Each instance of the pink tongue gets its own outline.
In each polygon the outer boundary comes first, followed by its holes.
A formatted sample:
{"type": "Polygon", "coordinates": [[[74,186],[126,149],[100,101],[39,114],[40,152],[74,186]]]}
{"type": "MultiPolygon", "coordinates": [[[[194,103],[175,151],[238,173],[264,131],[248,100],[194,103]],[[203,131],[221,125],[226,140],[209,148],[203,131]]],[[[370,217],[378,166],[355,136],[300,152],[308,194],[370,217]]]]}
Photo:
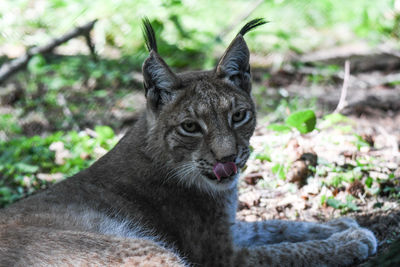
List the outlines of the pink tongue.
{"type": "Polygon", "coordinates": [[[220,178],[225,178],[237,173],[237,167],[235,163],[231,162],[221,163],[219,162],[215,164],[213,168],[213,171],[219,182],[222,179],[220,178]]]}

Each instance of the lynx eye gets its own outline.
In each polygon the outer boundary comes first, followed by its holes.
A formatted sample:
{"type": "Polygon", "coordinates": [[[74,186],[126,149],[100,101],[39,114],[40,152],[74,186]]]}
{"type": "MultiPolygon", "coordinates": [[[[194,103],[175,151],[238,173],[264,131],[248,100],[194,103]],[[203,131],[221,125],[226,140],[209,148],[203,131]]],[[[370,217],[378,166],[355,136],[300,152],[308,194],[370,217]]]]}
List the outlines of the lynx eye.
{"type": "Polygon", "coordinates": [[[233,123],[237,123],[241,122],[246,119],[247,111],[243,109],[238,111],[234,112],[232,116],[232,121],[233,123]]]}
{"type": "Polygon", "coordinates": [[[201,130],[201,128],[199,124],[195,122],[191,121],[186,121],[182,123],[181,124],[181,128],[182,128],[184,132],[191,134],[200,132],[201,130]]]}

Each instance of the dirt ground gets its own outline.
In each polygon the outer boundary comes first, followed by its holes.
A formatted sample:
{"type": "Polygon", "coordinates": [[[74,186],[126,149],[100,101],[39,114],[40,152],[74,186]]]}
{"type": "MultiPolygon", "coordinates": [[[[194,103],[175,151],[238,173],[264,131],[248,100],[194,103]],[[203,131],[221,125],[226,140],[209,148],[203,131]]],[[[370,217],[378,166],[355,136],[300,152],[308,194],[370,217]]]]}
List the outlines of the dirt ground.
{"type": "MultiPolygon", "coordinates": [[[[399,193],[400,179],[400,87],[398,83],[389,82],[392,78],[400,76],[398,68],[361,71],[356,70],[348,77],[345,100],[340,112],[350,118],[346,123],[339,122],[328,125],[322,120],[317,126],[318,130],[305,135],[293,133],[279,134],[267,129],[267,124],[261,120],[251,141],[255,153],[268,150],[269,157],[275,159],[283,156],[282,162],[290,162],[286,180],[281,180],[273,170],[275,162],[252,157],[249,161],[240,184],[240,189],[238,218],[247,221],[256,221],[270,219],[325,221],[341,216],[353,217],[362,225],[372,230],[379,240],[378,255],[382,254],[394,240],[398,239],[400,234],[400,206],[398,198],[389,193],[389,186],[399,193]],[[331,186],[325,182],[339,173],[337,170],[358,172],[361,165],[360,180],[342,183],[340,187],[331,186]],[[323,198],[331,196],[345,203],[350,194],[358,206],[357,210],[336,208],[321,202],[323,198]],[[359,147],[354,140],[356,134],[371,146],[359,147]],[[366,185],[368,177],[372,177],[374,181],[369,189],[366,185]],[[381,193],[375,194],[371,188],[379,188],[381,193]],[[309,172],[309,166],[316,168],[316,172],[309,172]]],[[[343,92],[343,75],[326,77],[324,82],[316,84],[310,83],[306,73],[321,73],[315,68],[311,68],[306,71],[298,72],[283,68],[276,72],[264,83],[271,90],[262,97],[274,97],[283,93],[290,97],[317,98],[317,112],[325,113],[334,111],[343,92]]],[[[262,76],[262,71],[256,72],[256,76],[262,76]]]]}

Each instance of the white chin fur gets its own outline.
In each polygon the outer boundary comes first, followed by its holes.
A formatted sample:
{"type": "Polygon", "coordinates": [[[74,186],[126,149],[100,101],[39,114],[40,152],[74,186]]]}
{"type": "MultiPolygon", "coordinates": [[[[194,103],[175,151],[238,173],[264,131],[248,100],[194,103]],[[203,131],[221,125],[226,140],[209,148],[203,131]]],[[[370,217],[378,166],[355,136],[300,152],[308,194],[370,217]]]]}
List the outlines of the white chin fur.
{"type": "Polygon", "coordinates": [[[219,182],[216,180],[211,180],[207,177],[202,175],[199,170],[195,170],[191,169],[190,171],[186,171],[183,175],[177,175],[180,173],[176,173],[170,177],[178,180],[178,182],[183,185],[190,188],[196,187],[201,191],[207,194],[214,195],[219,193],[217,192],[223,192],[223,191],[232,189],[236,187],[240,173],[240,172],[237,173],[229,180],[219,182]]]}
{"type": "Polygon", "coordinates": [[[238,179],[240,174],[240,172],[237,172],[229,181],[225,181],[223,180],[220,182],[216,180],[211,180],[205,176],[202,176],[203,179],[207,184],[210,188],[211,190],[222,191],[234,188],[237,184],[238,179]]]}

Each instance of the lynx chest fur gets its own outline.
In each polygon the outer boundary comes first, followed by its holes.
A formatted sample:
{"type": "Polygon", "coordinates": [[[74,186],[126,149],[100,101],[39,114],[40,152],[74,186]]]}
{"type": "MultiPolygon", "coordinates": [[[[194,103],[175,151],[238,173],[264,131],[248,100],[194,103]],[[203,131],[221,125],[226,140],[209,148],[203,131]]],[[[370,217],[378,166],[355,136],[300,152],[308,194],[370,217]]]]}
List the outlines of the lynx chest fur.
{"type": "Polygon", "coordinates": [[[12,205],[0,212],[0,266],[191,266],[343,266],[365,259],[376,251],[376,239],[370,231],[360,227],[352,219],[341,219],[322,224],[302,222],[274,221],[247,223],[235,220],[237,201],[237,183],[239,175],[249,156],[249,140],[253,133],[256,123],[255,107],[251,98],[249,51],[243,37],[250,30],[265,23],[262,19],[252,20],[243,27],[231,43],[213,70],[182,73],[175,74],[158,54],[155,35],[148,20],[144,18],[143,27],[149,56],[143,65],[144,84],[147,102],[147,107],[133,127],[112,150],[87,169],[45,191],[36,194],[12,205]]]}

